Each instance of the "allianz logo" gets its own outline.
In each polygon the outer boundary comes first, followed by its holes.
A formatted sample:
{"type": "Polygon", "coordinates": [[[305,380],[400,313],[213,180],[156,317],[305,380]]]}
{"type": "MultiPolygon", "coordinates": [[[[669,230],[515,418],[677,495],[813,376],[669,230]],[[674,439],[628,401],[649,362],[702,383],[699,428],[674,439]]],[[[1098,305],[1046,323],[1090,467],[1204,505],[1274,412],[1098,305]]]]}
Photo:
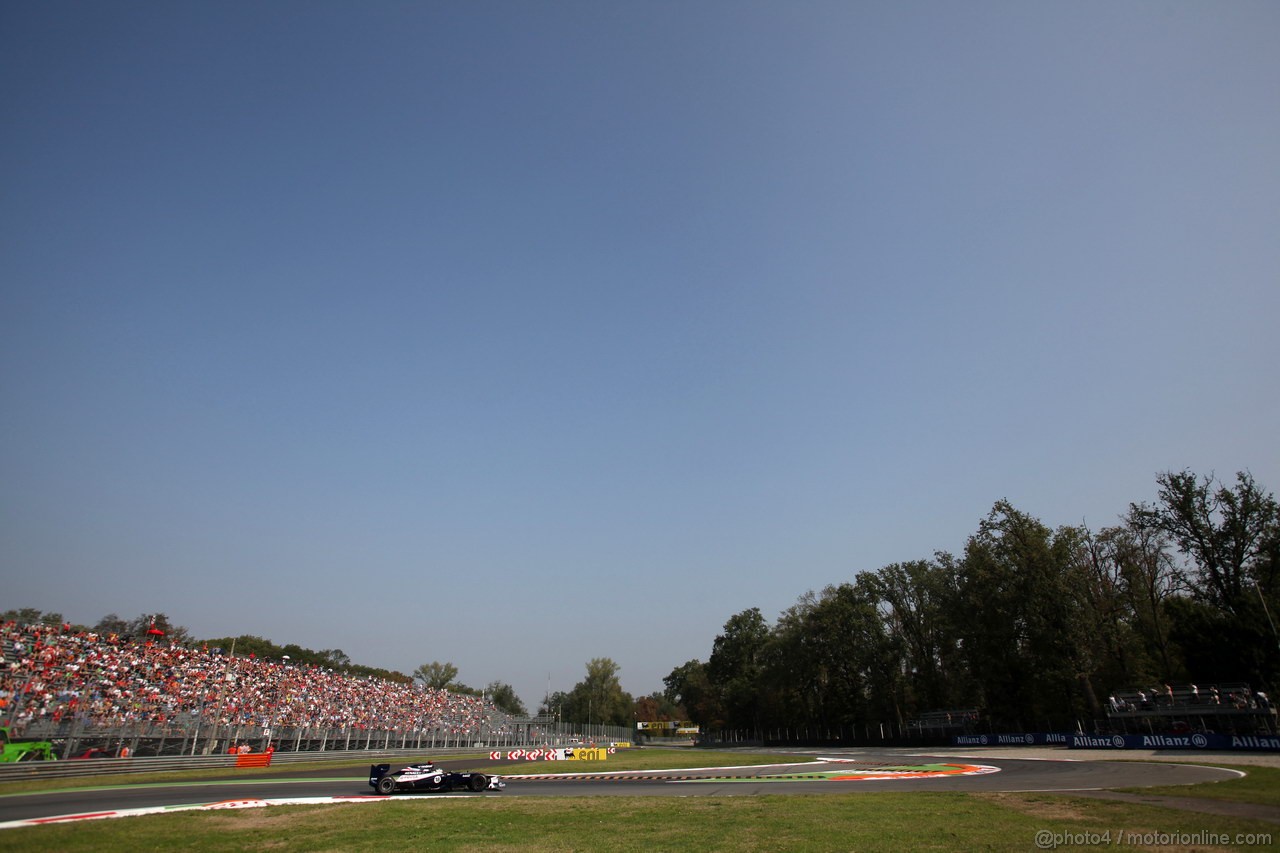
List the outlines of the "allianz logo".
{"type": "Polygon", "coordinates": [[[1002,734],[997,736],[997,744],[1034,744],[1034,736],[1030,734],[1002,734]]]}
{"type": "Polygon", "coordinates": [[[1142,736],[1142,747],[1184,747],[1205,748],[1208,744],[1207,738],[1202,734],[1196,734],[1189,736],[1147,735],[1142,736]]]}
{"type": "Polygon", "coordinates": [[[990,742],[987,735],[975,735],[971,736],[959,735],[956,738],[956,745],[986,745],[990,742]]]}

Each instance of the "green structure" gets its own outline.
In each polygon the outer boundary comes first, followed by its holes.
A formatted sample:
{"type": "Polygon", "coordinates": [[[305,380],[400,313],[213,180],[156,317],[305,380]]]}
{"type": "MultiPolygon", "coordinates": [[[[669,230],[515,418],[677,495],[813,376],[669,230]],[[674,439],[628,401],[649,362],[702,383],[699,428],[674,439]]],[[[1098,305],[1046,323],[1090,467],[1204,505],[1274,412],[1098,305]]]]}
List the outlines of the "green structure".
{"type": "Polygon", "coordinates": [[[8,727],[0,727],[0,744],[3,748],[0,761],[5,762],[12,762],[42,760],[55,760],[52,742],[33,739],[11,738],[8,727]]]}

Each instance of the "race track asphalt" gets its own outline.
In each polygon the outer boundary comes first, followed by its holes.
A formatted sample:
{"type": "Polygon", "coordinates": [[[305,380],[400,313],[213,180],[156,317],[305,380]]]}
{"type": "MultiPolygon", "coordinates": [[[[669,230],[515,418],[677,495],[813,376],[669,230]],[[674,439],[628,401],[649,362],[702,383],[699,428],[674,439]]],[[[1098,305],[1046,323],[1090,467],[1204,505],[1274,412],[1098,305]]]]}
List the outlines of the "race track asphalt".
{"type": "MultiPolygon", "coordinates": [[[[574,778],[555,778],[566,765],[550,762],[534,780],[510,775],[504,792],[394,795],[398,797],[625,796],[748,796],[767,794],[811,795],[879,791],[1068,792],[1220,781],[1238,777],[1237,771],[1166,761],[1116,761],[1080,760],[1063,749],[1053,758],[1014,757],[1006,754],[962,754],[954,750],[924,753],[895,750],[853,750],[810,751],[808,756],[834,760],[798,763],[802,756],[794,752],[777,754],[779,765],[634,773],[602,771],[574,778]],[[938,778],[862,778],[856,781],[804,778],[826,773],[848,776],[892,766],[929,764],[970,765],[983,769],[976,775],[955,775],[938,778]]],[[[208,780],[177,784],[131,784],[125,779],[114,786],[0,796],[0,823],[141,808],[220,803],[235,800],[272,800],[316,797],[365,798],[374,796],[362,771],[350,768],[332,772],[314,770],[271,778],[208,780]]],[[[502,762],[442,762],[445,767],[503,773],[502,762]]],[[[1204,756],[1188,755],[1187,760],[1205,761],[1204,756]]],[[[522,772],[532,769],[520,761],[522,772]]]]}

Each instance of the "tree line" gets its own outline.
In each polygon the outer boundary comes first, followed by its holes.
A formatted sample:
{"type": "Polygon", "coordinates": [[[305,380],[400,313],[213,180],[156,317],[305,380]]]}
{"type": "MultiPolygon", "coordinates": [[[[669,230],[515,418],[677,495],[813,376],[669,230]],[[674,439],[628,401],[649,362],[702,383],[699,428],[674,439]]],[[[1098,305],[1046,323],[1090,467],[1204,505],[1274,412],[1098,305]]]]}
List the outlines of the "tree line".
{"type": "Polygon", "coordinates": [[[958,556],[947,552],[858,574],[852,581],[805,593],[771,625],[755,607],[729,617],[706,658],[679,665],[664,679],[666,696],[704,728],[758,730],[775,727],[857,727],[906,722],[924,711],[975,708],[994,724],[1020,729],[1100,718],[1108,695],[1117,689],[1169,684],[1245,682],[1260,690],[1276,684],[1280,673],[1280,638],[1273,619],[1280,608],[1280,511],[1275,498],[1243,471],[1230,484],[1184,471],[1159,474],[1156,501],[1131,505],[1118,524],[1095,532],[1082,525],[1052,528],[1003,500],[996,503],[958,556]]]}
{"type": "MultiPolygon", "coordinates": [[[[1076,720],[1100,717],[1107,694],[1122,688],[1193,682],[1244,682],[1266,691],[1280,682],[1280,637],[1274,619],[1280,608],[1280,504],[1245,471],[1230,484],[1184,471],[1160,474],[1156,501],[1132,504],[1118,525],[1094,532],[1084,525],[1052,528],[1004,500],[996,503],[958,556],[947,552],[858,574],[854,580],[803,594],[770,625],[757,607],[729,617],[705,661],[693,658],[664,678],[665,690],[636,698],[620,688],[618,664],[608,657],[589,660],[582,682],[544,697],[537,714],[568,723],[628,726],[640,721],[690,720],[707,729],[836,728],[905,722],[927,710],[979,708],[995,726],[1070,725],[1076,720]]],[[[340,648],[316,651],[248,635],[199,640],[160,612],[125,620],[112,613],[87,630],[142,639],[159,630],[168,641],[325,667],[355,676],[369,676],[489,697],[506,712],[522,717],[527,710],[510,685],[496,681],[479,690],[457,681],[457,666],[437,661],[419,666],[412,675],[355,664],[340,648]]],[[[0,613],[0,620],[61,625],[62,614],[25,608],[0,613]]]]}
{"type": "Polygon", "coordinates": [[[638,721],[661,721],[685,719],[684,709],[662,691],[656,691],[646,696],[634,697],[621,687],[619,676],[620,666],[609,657],[591,659],[586,663],[586,676],[569,691],[550,692],[544,699],[538,711],[539,715],[561,722],[591,725],[605,725],[631,727],[638,721]]]}
{"type": "Polygon", "coordinates": [[[422,664],[413,672],[414,678],[431,688],[462,694],[487,698],[492,701],[496,707],[513,716],[522,717],[527,716],[527,709],[511,685],[495,680],[482,689],[473,688],[456,680],[459,673],[458,667],[449,662],[434,661],[428,664],[422,664]]]}

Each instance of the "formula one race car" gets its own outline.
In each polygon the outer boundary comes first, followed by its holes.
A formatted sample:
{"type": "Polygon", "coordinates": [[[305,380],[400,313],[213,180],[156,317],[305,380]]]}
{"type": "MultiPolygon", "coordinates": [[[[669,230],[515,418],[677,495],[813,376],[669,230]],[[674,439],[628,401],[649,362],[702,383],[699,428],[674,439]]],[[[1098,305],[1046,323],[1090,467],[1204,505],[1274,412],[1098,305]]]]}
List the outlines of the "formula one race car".
{"type": "Polygon", "coordinates": [[[393,772],[390,764],[370,765],[369,783],[379,794],[389,795],[397,791],[416,791],[447,792],[456,789],[465,789],[474,792],[501,790],[507,786],[501,777],[481,773],[449,771],[436,766],[432,761],[409,765],[393,772]]]}

